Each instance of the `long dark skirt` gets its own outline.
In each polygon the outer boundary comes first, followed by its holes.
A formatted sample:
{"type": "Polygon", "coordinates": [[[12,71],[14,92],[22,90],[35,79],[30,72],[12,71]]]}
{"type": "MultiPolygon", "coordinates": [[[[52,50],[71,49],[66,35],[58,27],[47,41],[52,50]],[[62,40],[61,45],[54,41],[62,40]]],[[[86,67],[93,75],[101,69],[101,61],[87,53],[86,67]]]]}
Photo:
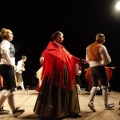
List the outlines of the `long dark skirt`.
{"type": "MultiPolygon", "coordinates": [[[[76,114],[80,113],[80,107],[78,97],[76,86],[77,85],[73,85],[72,89],[70,90],[68,90],[68,86],[64,89],[54,85],[54,79],[53,79],[49,82],[48,82],[47,78],[44,83],[45,84],[41,86],[40,91],[38,95],[34,109],[35,114],[36,114],[42,117],[47,117],[58,118],[65,117],[69,115],[76,114]]],[[[68,85],[68,77],[66,80],[66,85],[68,85]]]]}

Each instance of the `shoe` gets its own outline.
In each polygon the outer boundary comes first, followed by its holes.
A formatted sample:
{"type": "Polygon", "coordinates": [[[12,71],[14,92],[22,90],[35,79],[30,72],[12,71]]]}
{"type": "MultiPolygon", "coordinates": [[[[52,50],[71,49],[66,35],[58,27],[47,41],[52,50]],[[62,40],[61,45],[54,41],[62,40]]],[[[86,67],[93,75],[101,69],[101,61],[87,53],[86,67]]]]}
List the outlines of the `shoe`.
{"type": "Polygon", "coordinates": [[[115,106],[112,102],[112,104],[109,104],[105,105],[105,109],[108,110],[114,107],[115,106]]]}
{"type": "Polygon", "coordinates": [[[25,93],[30,92],[28,90],[24,90],[23,93],[25,93]]]}
{"type": "Polygon", "coordinates": [[[93,101],[90,101],[88,105],[88,106],[93,112],[97,112],[96,111],[94,107],[93,101]]]}
{"type": "Polygon", "coordinates": [[[21,108],[20,107],[16,107],[17,110],[21,108]]]}
{"type": "Polygon", "coordinates": [[[26,111],[23,109],[18,109],[21,107],[17,107],[14,111],[13,109],[13,116],[16,117],[20,115],[24,112],[26,111]]]}
{"type": "Polygon", "coordinates": [[[78,95],[82,95],[82,93],[78,93],[78,95]]]}
{"type": "Polygon", "coordinates": [[[81,95],[82,93],[83,92],[78,92],[78,95],[81,95]]]}
{"type": "Polygon", "coordinates": [[[4,110],[2,106],[0,109],[0,114],[8,114],[10,112],[8,110],[4,110]]]}

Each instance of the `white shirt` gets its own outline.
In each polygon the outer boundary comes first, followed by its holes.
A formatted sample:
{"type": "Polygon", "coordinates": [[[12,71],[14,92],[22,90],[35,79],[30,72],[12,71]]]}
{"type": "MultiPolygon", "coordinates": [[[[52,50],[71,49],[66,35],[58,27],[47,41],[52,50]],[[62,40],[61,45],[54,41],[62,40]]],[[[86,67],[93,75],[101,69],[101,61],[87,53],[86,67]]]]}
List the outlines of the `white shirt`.
{"type": "MultiPolygon", "coordinates": [[[[88,57],[86,53],[86,60],[89,64],[90,67],[94,67],[94,66],[104,66],[111,62],[111,58],[105,46],[103,45],[100,47],[99,51],[101,55],[102,60],[101,61],[90,61],[88,60],[88,57]]],[[[86,50],[87,50],[87,49],[86,50]]],[[[86,52],[87,53],[87,52],[86,52]]]]}
{"type": "Polygon", "coordinates": [[[15,66],[15,58],[13,55],[11,58],[10,53],[12,50],[12,52],[15,52],[14,47],[8,40],[3,39],[3,40],[0,45],[1,47],[2,58],[0,64],[6,64],[15,66]],[[10,52],[10,45],[12,45],[12,47],[11,51],[10,52]]]}
{"type": "Polygon", "coordinates": [[[21,73],[24,71],[25,71],[25,69],[23,65],[25,63],[21,60],[17,62],[17,67],[16,72],[21,73]]]}

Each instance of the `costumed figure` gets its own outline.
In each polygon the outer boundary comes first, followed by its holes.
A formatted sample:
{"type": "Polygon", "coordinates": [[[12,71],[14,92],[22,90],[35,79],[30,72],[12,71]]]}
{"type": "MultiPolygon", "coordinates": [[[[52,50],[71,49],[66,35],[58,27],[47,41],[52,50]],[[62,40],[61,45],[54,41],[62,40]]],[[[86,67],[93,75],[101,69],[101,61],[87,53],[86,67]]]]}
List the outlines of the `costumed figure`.
{"type": "Polygon", "coordinates": [[[20,115],[25,111],[24,109],[20,109],[20,107],[16,107],[14,97],[16,89],[16,85],[14,72],[16,68],[15,63],[15,49],[12,43],[10,42],[12,41],[14,36],[13,35],[12,31],[10,29],[2,28],[0,32],[0,36],[2,39],[2,41],[0,47],[1,52],[0,69],[0,74],[3,78],[3,88],[0,94],[0,114],[8,114],[9,112],[8,110],[4,110],[4,103],[6,100],[6,99],[8,100],[8,104],[10,107],[12,111],[13,115],[14,116],[16,117],[20,115]]]}
{"type": "Polygon", "coordinates": [[[46,48],[42,53],[40,59],[40,63],[42,67],[42,83],[39,92],[38,97],[35,104],[34,110],[35,114],[39,115],[41,117],[52,117],[53,119],[58,118],[64,117],[69,115],[70,116],[79,116],[80,111],[80,107],[79,103],[77,90],[76,88],[75,69],[75,65],[80,59],[70,54],[61,43],[63,42],[63,33],[59,31],[56,31],[51,37],[53,41],[49,42],[46,48]]]}
{"type": "Polygon", "coordinates": [[[20,59],[17,63],[17,68],[15,73],[16,77],[16,83],[17,81],[16,85],[17,83],[17,87],[21,86],[23,93],[29,92],[27,91],[29,90],[25,90],[23,78],[22,74],[24,70],[25,72],[25,62],[27,59],[27,58],[24,54],[21,59],[21,61],[20,59]]]}

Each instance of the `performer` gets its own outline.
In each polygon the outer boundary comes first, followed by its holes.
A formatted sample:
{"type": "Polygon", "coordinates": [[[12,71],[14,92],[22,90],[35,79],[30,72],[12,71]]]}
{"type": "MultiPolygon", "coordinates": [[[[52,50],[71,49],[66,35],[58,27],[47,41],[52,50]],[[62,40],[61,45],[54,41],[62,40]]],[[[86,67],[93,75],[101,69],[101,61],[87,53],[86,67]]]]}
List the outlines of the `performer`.
{"type": "Polygon", "coordinates": [[[35,114],[39,115],[41,117],[51,117],[52,119],[64,117],[69,116],[67,115],[74,117],[80,117],[79,112],[80,114],[80,108],[76,86],[75,71],[75,65],[80,59],[70,54],[65,48],[62,44],[63,40],[64,40],[63,35],[63,33],[59,31],[56,31],[51,37],[53,41],[51,41],[49,42],[47,47],[46,48],[42,53],[40,59],[40,63],[43,68],[42,73],[42,82],[39,93],[34,109],[35,114]]]}
{"type": "Polygon", "coordinates": [[[42,71],[43,67],[42,67],[36,72],[36,76],[38,80],[38,83],[36,87],[36,91],[40,92],[39,91],[42,83],[42,71]]]}
{"type": "Polygon", "coordinates": [[[17,63],[16,75],[17,87],[20,86],[21,86],[21,87],[23,91],[23,93],[28,92],[28,90],[25,90],[24,83],[23,79],[22,72],[25,71],[25,62],[27,59],[27,58],[24,54],[21,59],[21,61],[20,59],[17,63]]]}
{"type": "Polygon", "coordinates": [[[1,45],[0,49],[1,47],[1,51],[2,57],[0,63],[0,74],[3,78],[4,82],[3,80],[3,89],[1,93],[0,94],[0,114],[10,113],[8,112],[10,111],[3,109],[3,105],[6,99],[8,99],[8,103],[12,111],[14,117],[15,115],[15,117],[20,115],[26,110],[22,109],[18,109],[21,107],[17,107],[15,106],[14,93],[15,89],[16,91],[16,87],[14,71],[16,69],[15,66],[15,50],[13,44],[11,42],[13,39],[13,34],[11,30],[10,29],[2,28],[0,32],[0,36],[2,39],[1,45]]]}
{"type": "Polygon", "coordinates": [[[81,81],[80,76],[82,73],[81,68],[77,62],[75,65],[75,71],[76,81],[76,85],[78,94],[82,94],[81,85],[81,81]]]}
{"type": "Polygon", "coordinates": [[[111,59],[107,50],[105,46],[103,45],[105,41],[105,35],[101,33],[99,33],[96,35],[96,39],[95,42],[89,45],[86,49],[86,60],[89,64],[90,69],[90,73],[92,80],[92,88],[90,92],[90,100],[88,106],[91,110],[96,111],[94,107],[94,103],[93,105],[95,95],[96,95],[98,83],[98,80],[100,80],[102,85],[102,92],[104,100],[105,108],[106,109],[110,109],[114,107],[114,104],[108,104],[108,80],[105,67],[107,64],[111,62],[111,59]]]}

